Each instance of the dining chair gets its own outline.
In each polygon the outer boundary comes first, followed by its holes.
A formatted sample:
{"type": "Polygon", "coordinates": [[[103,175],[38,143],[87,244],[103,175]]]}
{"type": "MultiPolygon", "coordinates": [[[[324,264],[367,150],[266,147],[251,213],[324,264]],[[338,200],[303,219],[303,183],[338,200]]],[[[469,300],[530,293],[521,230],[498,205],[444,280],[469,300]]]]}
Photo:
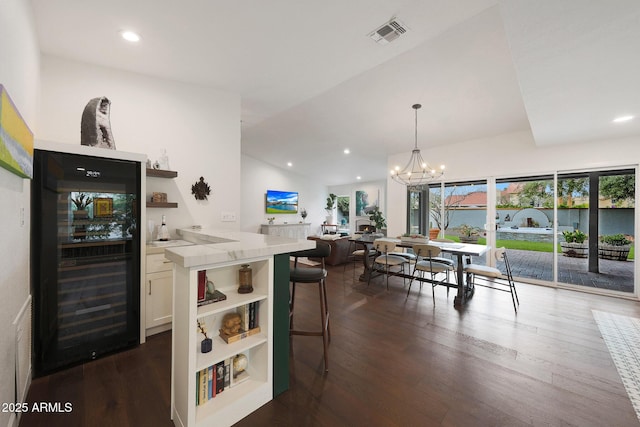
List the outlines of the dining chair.
{"type": "MultiPolygon", "coordinates": [[[[438,257],[433,257],[434,261],[450,264],[453,266],[455,265],[455,261],[450,257],[440,256],[438,257]]],[[[438,243],[451,244],[455,244],[455,241],[450,239],[442,238],[437,238],[435,239],[430,239],[430,241],[438,243]]]]}
{"type": "Polygon", "coordinates": [[[481,286],[496,290],[510,293],[514,309],[517,313],[517,304],[519,307],[519,301],[505,247],[501,247],[494,251],[495,258],[499,262],[503,262],[505,267],[505,275],[497,268],[473,263],[465,265],[464,270],[467,277],[467,283],[470,283],[474,286],[481,286]]]}
{"type": "MultiPolygon", "coordinates": [[[[410,292],[411,286],[416,276],[417,271],[420,275],[420,279],[424,279],[425,272],[430,276],[424,280],[430,283],[432,287],[432,295],[435,304],[435,287],[439,285],[447,286],[447,295],[450,285],[450,273],[455,270],[454,264],[447,262],[440,262],[439,259],[451,260],[437,256],[441,254],[441,248],[437,246],[428,244],[414,244],[413,250],[417,258],[411,277],[406,297],[408,297],[410,292]],[[445,275],[440,279],[436,276],[440,275],[445,275]]],[[[421,289],[423,280],[419,280],[421,289]]]]}
{"type": "Polygon", "coordinates": [[[327,271],[325,267],[325,258],[329,256],[331,252],[331,246],[327,243],[323,241],[316,241],[316,248],[294,252],[289,255],[294,258],[294,264],[290,271],[291,290],[289,304],[289,335],[321,336],[323,340],[324,370],[328,372],[328,345],[330,341],[330,327],[326,285],[327,271]],[[294,329],[293,321],[294,315],[294,308],[296,284],[318,283],[321,324],[321,331],[306,331],[294,329]],[[319,258],[321,263],[319,267],[303,267],[299,265],[298,260],[301,257],[308,257],[319,258]]]}
{"type": "MultiPolygon", "coordinates": [[[[405,274],[404,266],[408,263],[408,259],[395,253],[396,243],[392,241],[384,239],[376,239],[373,243],[373,249],[381,254],[375,258],[372,269],[369,275],[368,282],[369,286],[376,264],[380,265],[383,269],[386,281],[386,287],[388,291],[388,280],[390,275],[405,274]],[[398,271],[392,271],[393,267],[397,267],[398,271]]],[[[405,280],[403,276],[403,281],[405,280]]]]}

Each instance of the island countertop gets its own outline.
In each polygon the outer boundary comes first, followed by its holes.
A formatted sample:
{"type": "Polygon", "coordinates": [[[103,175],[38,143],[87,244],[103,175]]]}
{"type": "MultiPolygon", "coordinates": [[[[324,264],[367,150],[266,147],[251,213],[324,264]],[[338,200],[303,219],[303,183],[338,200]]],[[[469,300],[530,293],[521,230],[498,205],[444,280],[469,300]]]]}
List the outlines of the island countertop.
{"type": "Polygon", "coordinates": [[[237,231],[213,229],[186,229],[177,229],[177,233],[183,239],[194,244],[190,246],[169,247],[165,249],[165,257],[171,261],[183,267],[193,267],[268,256],[314,248],[316,242],[308,240],[299,240],[277,236],[237,231]]]}

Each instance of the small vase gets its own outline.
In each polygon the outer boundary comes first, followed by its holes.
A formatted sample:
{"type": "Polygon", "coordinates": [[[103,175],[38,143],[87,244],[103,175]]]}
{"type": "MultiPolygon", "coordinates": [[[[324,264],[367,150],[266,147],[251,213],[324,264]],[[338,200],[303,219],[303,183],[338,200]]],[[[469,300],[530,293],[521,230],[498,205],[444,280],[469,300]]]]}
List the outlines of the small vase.
{"type": "Polygon", "coordinates": [[[201,345],[201,352],[203,353],[207,353],[211,351],[212,349],[212,339],[210,338],[206,338],[202,340],[201,345]]]}

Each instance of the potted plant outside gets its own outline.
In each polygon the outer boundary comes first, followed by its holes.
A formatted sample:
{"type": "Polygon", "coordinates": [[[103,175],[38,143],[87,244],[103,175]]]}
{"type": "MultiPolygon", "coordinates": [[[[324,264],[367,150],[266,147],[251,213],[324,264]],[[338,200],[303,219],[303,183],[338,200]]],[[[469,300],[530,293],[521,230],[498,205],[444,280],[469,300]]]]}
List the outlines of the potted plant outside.
{"type": "Polygon", "coordinates": [[[616,234],[612,235],[605,235],[600,237],[598,247],[599,258],[604,259],[611,260],[626,261],[629,254],[631,241],[626,238],[623,234],[616,234]]]}
{"type": "Polygon", "coordinates": [[[478,239],[480,235],[480,229],[476,227],[471,226],[467,224],[462,224],[458,229],[459,236],[460,242],[465,243],[477,243],[478,239]]]}
{"type": "Polygon", "coordinates": [[[434,240],[432,239],[437,239],[440,233],[440,229],[438,228],[434,228],[432,223],[430,223],[429,234],[429,239],[434,240]]]}
{"type": "Polygon", "coordinates": [[[562,232],[566,242],[560,242],[561,250],[563,255],[569,257],[584,258],[588,258],[588,242],[585,243],[588,237],[586,234],[579,230],[569,231],[567,230],[562,232]]]}

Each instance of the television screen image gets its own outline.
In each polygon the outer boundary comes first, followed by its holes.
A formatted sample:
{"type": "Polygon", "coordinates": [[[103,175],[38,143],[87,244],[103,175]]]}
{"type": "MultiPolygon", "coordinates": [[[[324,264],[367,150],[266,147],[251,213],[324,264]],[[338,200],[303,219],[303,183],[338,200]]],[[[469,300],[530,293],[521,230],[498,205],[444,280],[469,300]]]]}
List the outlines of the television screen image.
{"type": "Polygon", "coordinates": [[[271,214],[283,213],[286,214],[295,214],[298,210],[298,193],[294,192],[271,190],[267,190],[266,197],[266,213],[271,214]]]}

